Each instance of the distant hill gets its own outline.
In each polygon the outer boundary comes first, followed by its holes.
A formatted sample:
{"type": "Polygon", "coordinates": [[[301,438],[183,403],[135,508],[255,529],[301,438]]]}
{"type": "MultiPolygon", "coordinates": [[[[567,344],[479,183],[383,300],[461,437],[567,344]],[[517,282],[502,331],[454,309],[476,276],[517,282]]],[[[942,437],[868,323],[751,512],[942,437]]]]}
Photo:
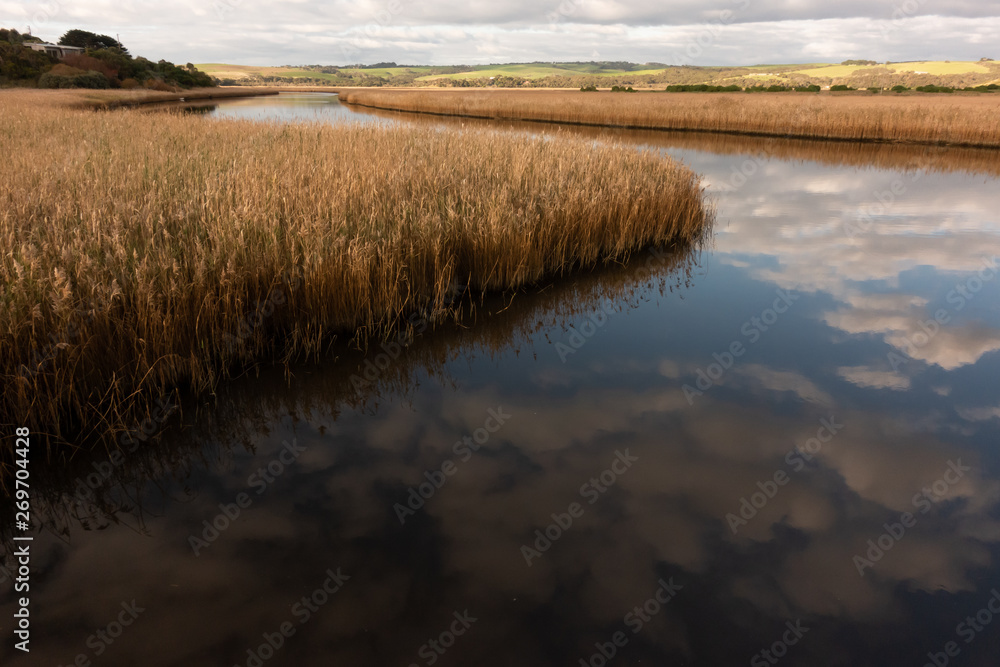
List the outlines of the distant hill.
{"type": "MultiPolygon", "coordinates": [[[[659,63],[636,64],[626,62],[522,63],[469,66],[410,66],[382,63],[375,66],[305,66],[259,67],[212,63],[198,64],[197,68],[230,85],[270,85],[279,84],[357,86],[544,87],[576,88],[586,85],[605,87],[616,85],[659,88],[674,84],[691,84],[755,86],[847,85],[854,88],[934,85],[960,88],[1000,82],[1000,62],[982,61],[930,61],[872,64],[835,64],[827,63],[760,65],[728,67],[669,66],[659,63]]],[[[848,63],[871,63],[857,60],[848,63]]]]}

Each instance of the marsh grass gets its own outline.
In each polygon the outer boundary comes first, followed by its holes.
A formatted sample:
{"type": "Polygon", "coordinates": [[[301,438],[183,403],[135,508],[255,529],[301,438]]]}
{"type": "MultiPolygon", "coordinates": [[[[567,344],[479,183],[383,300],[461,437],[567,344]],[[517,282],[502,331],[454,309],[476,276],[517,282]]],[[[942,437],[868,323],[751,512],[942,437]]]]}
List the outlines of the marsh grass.
{"type": "Polygon", "coordinates": [[[26,90],[16,91],[0,91],[0,96],[21,104],[32,104],[47,107],[61,107],[69,109],[113,109],[152,105],[183,100],[189,101],[277,95],[280,91],[273,88],[264,87],[254,88],[222,88],[216,87],[187,90],[176,92],[143,89],[129,90],[56,90],[38,91],[26,90]]]}
{"type": "Polygon", "coordinates": [[[112,436],[148,417],[156,399],[180,389],[204,396],[233,369],[267,359],[317,356],[336,335],[362,343],[382,336],[415,311],[444,311],[456,284],[481,293],[527,285],[584,266],[625,259],[639,248],[653,244],[687,246],[699,241],[711,220],[695,173],[657,154],[575,140],[474,131],[446,132],[425,128],[281,124],[128,111],[86,112],[47,102],[44,92],[0,93],[0,180],[4,185],[0,200],[0,429],[23,426],[56,439],[112,436]]]}
{"type": "Polygon", "coordinates": [[[375,108],[473,117],[556,122],[645,129],[706,131],[737,134],[863,141],[919,143],[968,146],[1000,147],[1000,98],[987,95],[938,96],[804,95],[724,93],[709,95],[694,93],[646,94],[623,96],[600,94],[583,95],[575,91],[421,91],[364,89],[340,91],[342,101],[375,108]]]}
{"type": "Polygon", "coordinates": [[[749,155],[785,160],[817,162],[833,166],[872,167],[909,171],[921,169],[939,173],[962,173],[1000,175],[1000,163],[995,149],[930,145],[913,143],[859,142],[838,142],[736,134],[654,130],[616,129],[585,125],[542,124],[523,121],[503,121],[413,113],[356,106],[353,111],[382,119],[429,127],[499,129],[532,133],[554,133],[588,141],[613,142],[663,150],[677,148],[731,155],[749,155]]]}

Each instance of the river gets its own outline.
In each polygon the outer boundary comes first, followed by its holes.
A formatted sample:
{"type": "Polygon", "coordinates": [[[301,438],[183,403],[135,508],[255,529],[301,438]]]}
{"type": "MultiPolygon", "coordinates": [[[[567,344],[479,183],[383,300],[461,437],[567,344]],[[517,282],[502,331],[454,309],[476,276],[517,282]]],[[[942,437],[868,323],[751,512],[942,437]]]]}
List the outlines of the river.
{"type": "MultiPolygon", "coordinates": [[[[25,657],[5,642],[0,651],[4,665],[399,665],[807,665],[812,666],[995,665],[1000,649],[1000,163],[995,152],[494,123],[353,109],[324,94],[293,93],[200,105],[199,123],[230,117],[293,121],[416,123],[449,131],[473,128],[551,133],[658,150],[700,172],[718,216],[707,246],[681,255],[642,253],[627,264],[587,272],[479,303],[458,323],[418,314],[417,335],[362,352],[339,345],[323,363],[258,369],[226,383],[214,397],[166,421],[161,434],[117,458],[86,459],[32,501],[46,521],[32,544],[32,653],[25,657]]],[[[1,627],[10,628],[11,597],[4,594],[1,627]]]]}

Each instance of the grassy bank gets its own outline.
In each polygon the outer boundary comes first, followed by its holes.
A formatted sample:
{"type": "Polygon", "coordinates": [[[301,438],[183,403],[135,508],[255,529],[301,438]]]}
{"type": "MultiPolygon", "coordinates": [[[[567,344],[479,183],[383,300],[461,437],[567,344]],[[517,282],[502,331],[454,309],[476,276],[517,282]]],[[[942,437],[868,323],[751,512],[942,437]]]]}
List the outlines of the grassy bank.
{"type": "Polygon", "coordinates": [[[81,109],[115,109],[178,101],[210,100],[231,98],[276,95],[281,91],[271,88],[231,88],[216,87],[212,88],[201,88],[174,92],[143,90],[48,90],[44,91],[28,90],[14,90],[0,91],[0,96],[8,97],[13,103],[30,104],[47,107],[59,107],[81,109]]]}
{"type": "Polygon", "coordinates": [[[643,245],[696,243],[708,222],[697,177],[687,169],[657,155],[569,140],[413,128],[339,127],[321,124],[286,125],[118,110],[98,113],[66,108],[65,98],[38,91],[0,93],[0,145],[6,158],[0,164],[0,238],[4,249],[0,262],[0,430],[21,426],[63,438],[90,431],[107,437],[152,415],[156,400],[179,387],[205,394],[232,369],[264,358],[316,354],[334,334],[368,340],[419,309],[443,309],[456,284],[482,291],[507,289],[605,260],[622,259],[643,245]]]}
{"type": "Polygon", "coordinates": [[[840,142],[767,136],[683,131],[618,129],[587,125],[541,124],[537,122],[466,118],[386,110],[354,106],[355,113],[418,126],[521,131],[527,133],[557,133],[588,141],[611,142],[664,149],[677,148],[731,155],[749,155],[793,161],[807,161],[836,166],[869,167],[907,171],[921,169],[941,173],[967,173],[1000,176],[1000,164],[995,149],[902,143],[868,142],[840,142]]]}
{"type": "Polygon", "coordinates": [[[340,92],[342,101],[374,108],[484,118],[526,120],[647,129],[690,130],[766,136],[989,147],[1000,147],[1000,96],[901,97],[770,94],[703,94],[691,93],[621,95],[567,91],[457,91],[351,90],[340,92]]]}

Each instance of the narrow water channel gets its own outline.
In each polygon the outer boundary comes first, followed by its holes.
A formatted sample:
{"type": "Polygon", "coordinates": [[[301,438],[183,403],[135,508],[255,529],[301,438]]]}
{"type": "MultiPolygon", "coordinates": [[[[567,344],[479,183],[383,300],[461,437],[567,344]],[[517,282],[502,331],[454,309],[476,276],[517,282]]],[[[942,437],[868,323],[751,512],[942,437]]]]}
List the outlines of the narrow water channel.
{"type": "MultiPolygon", "coordinates": [[[[1000,651],[1000,166],[995,152],[492,123],[353,109],[324,94],[286,94],[210,104],[193,122],[214,122],[217,117],[431,124],[450,132],[473,128],[556,133],[659,150],[699,171],[719,216],[707,247],[682,255],[640,254],[625,266],[606,267],[475,305],[460,323],[418,319],[417,335],[362,352],[338,347],[327,362],[284,368],[265,367],[227,383],[217,396],[167,422],[160,435],[118,459],[90,458],[48,483],[34,510],[46,519],[33,543],[33,652],[27,657],[0,646],[3,665],[290,666],[335,665],[625,665],[994,666],[1000,651]]],[[[0,583],[0,627],[11,633],[12,581],[0,583]]]]}

